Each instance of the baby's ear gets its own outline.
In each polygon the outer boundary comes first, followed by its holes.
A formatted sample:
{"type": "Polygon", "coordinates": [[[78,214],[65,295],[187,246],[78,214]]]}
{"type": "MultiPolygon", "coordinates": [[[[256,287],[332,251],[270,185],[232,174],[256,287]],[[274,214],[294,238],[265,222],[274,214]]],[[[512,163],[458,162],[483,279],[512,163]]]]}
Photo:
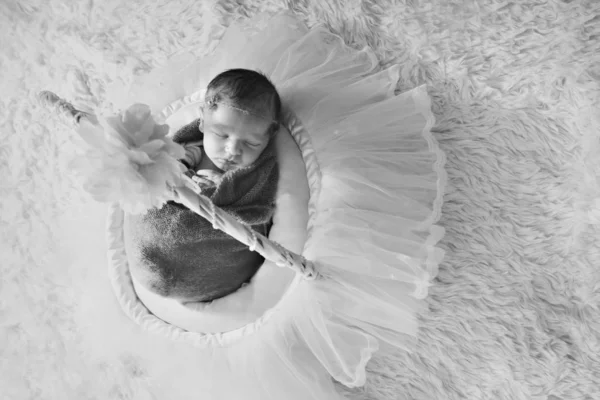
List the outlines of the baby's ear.
{"type": "Polygon", "coordinates": [[[204,127],[204,105],[202,104],[198,106],[198,110],[199,116],[197,119],[198,123],[198,126],[199,130],[203,131],[204,127]]]}
{"type": "Polygon", "coordinates": [[[279,131],[281,127],[281,123],[277,122],[275,122],[270,125],[268,133],[270,137],[273,137],[279,131]]]}

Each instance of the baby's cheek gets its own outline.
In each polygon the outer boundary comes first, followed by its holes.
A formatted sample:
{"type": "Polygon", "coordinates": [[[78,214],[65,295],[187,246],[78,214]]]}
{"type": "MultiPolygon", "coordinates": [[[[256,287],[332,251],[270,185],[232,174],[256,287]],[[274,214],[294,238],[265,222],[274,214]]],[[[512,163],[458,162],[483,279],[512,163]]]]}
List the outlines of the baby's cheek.
{"type": "Polygon", "coordinates": [[[247,163],[250,164],[251,164],[259,158],[262,153],[262,151],[251,151],[246,155],[247,163]]]}
{"type": "Polygon", "coordinates": [[[217,157],[219,152],[218,147],[219,146],[214,143],[210,142],[205,142],[204,145],[204,149],[207,156],[211,159],[213,159],[217,157]]]}

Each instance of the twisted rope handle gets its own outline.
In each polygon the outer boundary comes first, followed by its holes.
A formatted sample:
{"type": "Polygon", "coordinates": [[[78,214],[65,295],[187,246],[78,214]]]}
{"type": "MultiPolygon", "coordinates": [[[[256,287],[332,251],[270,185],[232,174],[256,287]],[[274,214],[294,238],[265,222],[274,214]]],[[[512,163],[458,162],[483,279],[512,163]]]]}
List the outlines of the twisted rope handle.
{"type": "MultiPolygon", "coordinates": [[[[288,267],[303,275],[306,279],[311,280],[315,279],[318,275],[312,262],[299,255],[292,252],[275,242],[255,231],[250,227],[239,222],[236,218],[214,205],[207,197],[198,194],[187,185],[175,189],[178,198],[177,200],[187,207],[212,223],[214,228],[221,230],[248,246],[250,249],[259,253],[266,259],[274,263],[280,267],[288,267]]],[[[188,177],[183,178],[192,181],[188,177]]]]}
{"type": "Polygon", "coordinates": [[[76,128],[79,124],[82,118],[86,118],[91,122],[95,124],[97,123],[96,117],[92,114],[76,109],[72,104],[61,98],[51,91],[43,91],[38,94],[39,104],[49,109],[52,109],[62,122],[72,127],[76,128]]]}
{"type": "MultiPolygon", "coordinates": [[[[191,210],[210,221],[215,229],[219,229],[248,246],[253,251],[257,252],[266,259],[281,267],[287,267],[303,275],[305,279],[310,280],[316,279],[319,275],[315,270],[314,264],[300,255],[293,253],[277,243],[258,233],[223,210],[217,207],[205,196],[198,192],[195,183],[188,177],[183,174],[184,186],[173,189],[177,196],[177,200],[191,210]]],[[[50,91],[39,92],[38,98],[41,105],[53,110],[65,124],[77,129],[83,117],[95,125],[98,121],[95,115],[78,110],[71,104],[50,91]]]]}

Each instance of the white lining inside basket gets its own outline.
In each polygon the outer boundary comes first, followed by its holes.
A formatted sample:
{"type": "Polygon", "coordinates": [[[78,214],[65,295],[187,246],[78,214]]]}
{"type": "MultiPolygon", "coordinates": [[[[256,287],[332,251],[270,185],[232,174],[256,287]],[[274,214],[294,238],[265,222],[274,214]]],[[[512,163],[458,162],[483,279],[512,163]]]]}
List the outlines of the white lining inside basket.
{"type": "MultiPolygon", "coordinates": [[[[259,270],[250,283],[234,293],[210,303],[196,303],[184,305],[174,300],[156,295],[147,290],[132,278],[137,295],[151,313],[164,321],[188,331],[212,333],[225,332],[240,328],[257,320],[268,310],[276,306],[287,290],[294,286],[301,277],[290,269],[279,267],[267,260],[259,270]]],[[[305,164],[297,144],[287,128],[281,128],[275,140],[280,172],[273,226],[268,237],[291,251],[301,254],[306,241],[309,213],[308,209],[310,193],[305,164]]],[[[172,133],[200,116],[199,107],[203,99],[200,92],[171,104],[164,110],[162,116],[169,125],[172,133]]],[[[294,137],[307,134],[297,122],[293,128],[294,137]]],[[[124,225],[128,220],[126,215],[124,225]]],[[[127,248],[127,236],[125,242],[127,248]]]]}

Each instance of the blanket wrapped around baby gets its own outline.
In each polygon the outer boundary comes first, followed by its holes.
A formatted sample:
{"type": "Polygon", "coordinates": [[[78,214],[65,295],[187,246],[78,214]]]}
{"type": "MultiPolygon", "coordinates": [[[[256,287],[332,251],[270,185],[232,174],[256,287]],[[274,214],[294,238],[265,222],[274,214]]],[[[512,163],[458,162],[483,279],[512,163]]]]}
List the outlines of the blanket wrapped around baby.
{"type": "MultiPolygon", "coordinates": [[[[179,203],[169,202],[159,209],[152,209],[145,215],[128,215],[125,232],[130,269],[135,278],[147,288],[160,295],[186,301],[209,301],[231,294],[252,278],[264,260],[258,253],[249,250],[247,246],[220,230],[213,228],[210,222],[179,203]]],[[[211,199],[213,203],[263,235],[268,234],[275,205],[278,176],[278,168],[273,139],[253,165],[224,173],[218,187],[203,190],[203,194],[211,199]]],[[[173,137],[175,142],[182,144],[203,139],[203,134],[198,128],[198,119],[180,129],[173,137]]]]}

